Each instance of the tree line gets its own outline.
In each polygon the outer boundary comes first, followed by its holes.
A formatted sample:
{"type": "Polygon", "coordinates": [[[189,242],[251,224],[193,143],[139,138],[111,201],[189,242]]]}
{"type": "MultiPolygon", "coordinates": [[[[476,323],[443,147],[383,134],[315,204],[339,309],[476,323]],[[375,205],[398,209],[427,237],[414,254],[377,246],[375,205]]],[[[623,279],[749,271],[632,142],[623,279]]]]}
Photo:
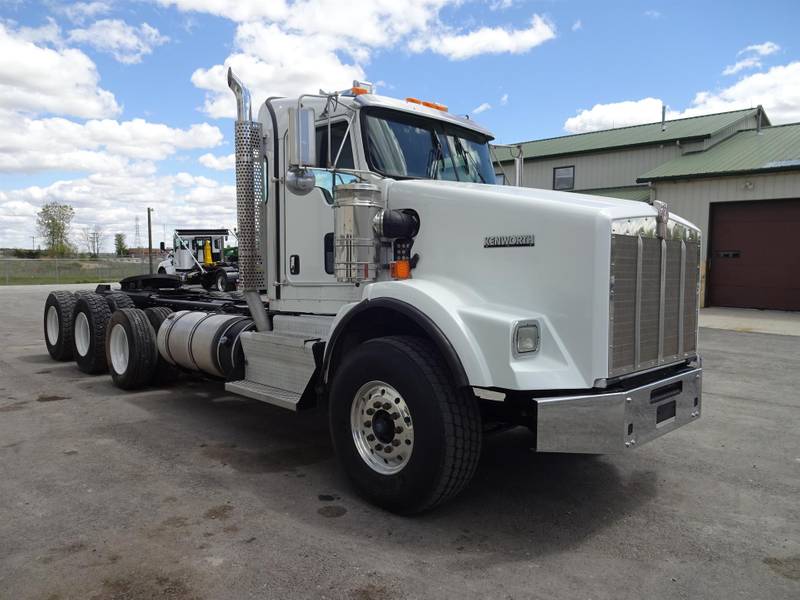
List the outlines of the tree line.
{"type": "MultiPolygon", "coordinates": [[[[44,204],[37,214],[37,231],[44,243],[46,255],[53,257],[64,257],[78,254],[78,245],[83,246],[90,257],[97,258],[100,253],[108,234],[102,227],[96,224],[92,227],[85,227],[76,233],[79,244],[75,244],[73,228],[74,210],[72,206],[55,201],[44,204]]],[[[124,233],[114,233],[114,248],[116,256],[127,256],[129,251],[124,233]]]]}

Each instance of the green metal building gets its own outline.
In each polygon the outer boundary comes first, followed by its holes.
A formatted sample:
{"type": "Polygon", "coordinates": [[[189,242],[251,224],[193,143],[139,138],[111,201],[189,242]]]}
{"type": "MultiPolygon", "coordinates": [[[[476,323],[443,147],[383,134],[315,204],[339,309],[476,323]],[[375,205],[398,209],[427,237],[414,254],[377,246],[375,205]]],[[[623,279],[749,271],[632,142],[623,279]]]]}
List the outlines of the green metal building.
{"type": "MultiPolygon", "coordinates": [[[[705,305],[800,310],[800,244],[793,241],[800,228],[800,123],[773,126],[761,107],[533,141],[523,143],[524,169],[523,186],[561,190],[641,201],[661,200],[668,204],[671,210],[700,226],[704,235],[702,253],[703,275],[702,294],[705,305]]],[[[513,162],[508,150],[497,148],[497,174],[513,176],[513,162]]]]}

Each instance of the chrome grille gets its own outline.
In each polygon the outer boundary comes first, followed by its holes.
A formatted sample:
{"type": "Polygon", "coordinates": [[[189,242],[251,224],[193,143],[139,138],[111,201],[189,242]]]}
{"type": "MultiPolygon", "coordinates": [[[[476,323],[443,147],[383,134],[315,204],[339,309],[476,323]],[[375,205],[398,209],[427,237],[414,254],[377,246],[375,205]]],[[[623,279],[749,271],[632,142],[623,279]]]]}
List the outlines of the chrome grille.
{"type": "Polygon", "coordinates": [[[611,275],[609,349],[609,376],[616,376],[675,362],[692,356],[696,353],[700,239],[698,232],[671,221],[667,230],[667,239],[661,239],[655,236],[655,219],[643,218],[615,222],[611,245],[611,275]]]}

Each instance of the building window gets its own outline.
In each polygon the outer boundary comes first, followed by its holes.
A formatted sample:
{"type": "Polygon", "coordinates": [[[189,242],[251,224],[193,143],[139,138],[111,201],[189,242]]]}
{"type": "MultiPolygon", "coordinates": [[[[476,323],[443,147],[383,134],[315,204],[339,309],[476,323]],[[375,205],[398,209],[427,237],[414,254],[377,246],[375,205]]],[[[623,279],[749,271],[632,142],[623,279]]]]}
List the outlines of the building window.
{"type": "Polygon", "coordinates": [[[574,173],[575,169],[574,166],[568,166],[564,167],[557,167],[553,169],[553,190],[572,190],[574,187],[574,173]]]}
{"type": "Polygon", "coordinates": [[[504,173],[496,173],[495,176],[495,183],[498,185],[506,185],[505,177],[504,173]]]}

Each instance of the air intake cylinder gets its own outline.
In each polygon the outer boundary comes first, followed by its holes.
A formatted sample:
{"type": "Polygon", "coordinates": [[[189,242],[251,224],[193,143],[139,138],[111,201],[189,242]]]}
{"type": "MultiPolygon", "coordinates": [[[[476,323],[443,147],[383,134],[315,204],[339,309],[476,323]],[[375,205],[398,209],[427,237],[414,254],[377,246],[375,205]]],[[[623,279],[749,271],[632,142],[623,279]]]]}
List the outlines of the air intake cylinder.
{"type": "Polygon", "coordinates": [[[334,264],[336,279],[341,282],[356,283],[375,280],[379,265],[379,237],[375,229],[376,217],[383,208],[380,191],[376,186],[366,183],[352,183],[336,186],[334,209],[334,264]]]}

